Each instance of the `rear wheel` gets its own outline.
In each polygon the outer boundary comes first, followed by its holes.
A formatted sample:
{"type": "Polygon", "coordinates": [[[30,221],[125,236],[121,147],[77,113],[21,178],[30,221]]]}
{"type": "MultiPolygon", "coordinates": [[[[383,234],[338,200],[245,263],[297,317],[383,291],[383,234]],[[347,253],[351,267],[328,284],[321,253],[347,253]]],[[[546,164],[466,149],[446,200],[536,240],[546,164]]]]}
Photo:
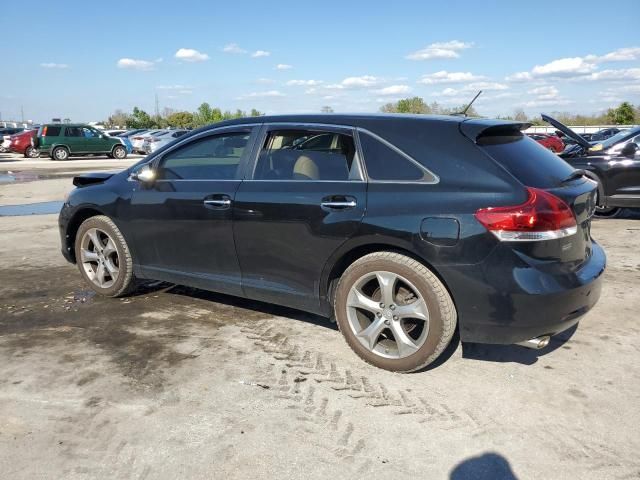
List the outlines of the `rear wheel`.
{"type": "Polygon", "coordinates": [[[618,216],[622,212],[622,208],[616,207],[606,207],[600,205],[600,193],[602,190],[602,184],[598,179],[598,188],[596,196],[596,207],[594,213],[595,216],[605,218],[614,218],[618,216]]]}
{"type": "Polygon", "coordinates": [[[37,149],[30,145],[26,149],[24,155],[27,158],[37,158],[40,156],[40,152],[37,149]]]}
{"type": "Polygon", "coordinates": [[[56,147],[52,152],[51,156],[53,160],[58,160],[63,161],[68,159],[69,157],[69,152],[67,148],[65,147],[56,147]]]}
{"type": "Polygon", "coordinates": [[[452,299],[443,284],[431,271],[418,261],[395,252],[377,252],[365,256],[356,261],[344,272],[337,287],[334,307],[337,323],[349,346],[366,362],[383,369],[401,372],[410,372],[423,368],[435,360],[448,345],[453,335],[457,321],[456,311],[452,299]]]}
{"type": "Polygon", "coordinates": [[[133,275],[133,264],[131,254],[127,244],[122,234],[110,218],[106,216],[96,216],[85,220],[81,225],[76,235],[75,248],[76,261],[81,274],[87,283],[97,292],[105,296],[114,297],[125,295],[135,288],[135,279],[133,275]]]}

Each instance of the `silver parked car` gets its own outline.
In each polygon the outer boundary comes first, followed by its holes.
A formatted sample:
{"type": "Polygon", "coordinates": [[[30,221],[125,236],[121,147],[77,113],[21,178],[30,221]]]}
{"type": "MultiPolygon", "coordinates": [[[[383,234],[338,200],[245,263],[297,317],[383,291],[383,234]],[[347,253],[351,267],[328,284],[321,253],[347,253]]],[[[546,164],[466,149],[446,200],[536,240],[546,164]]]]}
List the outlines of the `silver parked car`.
{"type": "Polygon", "coordinates": [[[145,138],[150,136],[161,132],[165,132],[167,130],[153,129],[152,130],[148,130],[144,132],[139,133],[131,137],[132,147],[134,153],[145,153],[143,149],[143,145],[145,138]]]}
{"type": "Polygon", "coordinates": [[[160,148],[170,143],[188,132],[188,130],[182,129],[176,130],[170,130],[150,136],[145,139],[143,144],[143,148],[144,152],[148,154],[154,152],[160,148]]]}

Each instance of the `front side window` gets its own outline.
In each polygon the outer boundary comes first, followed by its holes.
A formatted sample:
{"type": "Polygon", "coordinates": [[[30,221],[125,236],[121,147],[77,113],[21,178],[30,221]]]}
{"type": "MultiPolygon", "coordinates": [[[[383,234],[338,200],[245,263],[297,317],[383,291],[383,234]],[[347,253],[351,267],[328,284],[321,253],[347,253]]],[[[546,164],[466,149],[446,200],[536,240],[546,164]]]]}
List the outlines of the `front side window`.
{"type": "Polygon", "coordinates": [[[160,179],[177,180],[230,180],[236,178],[239,166],[249,140],[250,132],[236,132],[206,137],[195,140],[165,155],[159,168],[158,174],[160,179]]]}
{"type": "Polygon", "coordinates": [[[259,156],[254,175],[254,179],[261,180],[303,180],[344,181],[349,180],[353,165],[356,152],[353,136],[342,133],[301,129],[289,129],[269,132],[259,156]]]}
{"type": "Polygon", "coordinates": [[[83,136],[90,139],[92,138],[96,138],[100,135],[99,134],[98,132],[92,129],[87,127],[83,127],[82,130],[82,136],[83,136]]]}
{"type": "Polygon", "coordinates": [[[370,135],[364,132],[359,135],[368,176],[371,180],[386,181],[419,181],[425,179],[425,171],[405,156],[396,150],[370,135]]]}

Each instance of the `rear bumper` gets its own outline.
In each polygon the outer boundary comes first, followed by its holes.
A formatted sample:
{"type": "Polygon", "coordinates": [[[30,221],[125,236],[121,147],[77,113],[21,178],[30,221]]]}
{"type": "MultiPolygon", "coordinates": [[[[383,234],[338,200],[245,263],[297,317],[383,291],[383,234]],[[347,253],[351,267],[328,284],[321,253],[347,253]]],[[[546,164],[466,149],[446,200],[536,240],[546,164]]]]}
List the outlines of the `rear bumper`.
{"type": "Polygon", "coordinates": [[[523,262],[516,262],[508,268],[498,262],[492,262],[491,256],[480,265],[461,267],[446,271],[445,279],[452,291],[458,311],[461,341],[500,344],[513,344],[543,335],[552,335],[572,327],[596,304],[600,296],[603,276],[606,265],[605,251],[593,241],[591,257],[576,270],[551,274],[523,262]]]}

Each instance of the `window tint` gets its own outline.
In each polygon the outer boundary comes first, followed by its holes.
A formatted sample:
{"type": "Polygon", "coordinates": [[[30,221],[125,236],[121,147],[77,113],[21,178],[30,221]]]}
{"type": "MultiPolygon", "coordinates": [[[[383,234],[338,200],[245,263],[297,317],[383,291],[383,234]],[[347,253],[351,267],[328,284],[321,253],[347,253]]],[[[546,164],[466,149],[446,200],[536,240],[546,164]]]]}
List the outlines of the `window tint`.
{"type": "Polygon", "coordinates": [[[351,169],[355,155],[355,146],[352,136],[341,133],[300,129],[270,131],[260,154],[254,175],[254,179],[271,180],[321,180],[340,181],[349,180],[351,169]]]}
{"type": "Polygon", "coordinates": [[[168,154],[164,158],[159,171],[160,178],[169,179],[186,179],[217,180],[232,179],[236,178],[237,170],[249,139],[250,132],[238,132],[208,137],[194,141],[168,154]]]}
{"type": "Polygon", "coordinates": [[[575,169],[555,154],[531,139],[519,133],[509,135],[490,135],[479,137],[477,142],[492,158],[498,162],[522,183],[527,186],[539,188],[550,188],[558,185],[572,173],[575,169]]]}
{"type": "Polygon", "coordinates": [[[46,129],[46,136],[50,136],[55,137],[60,136],[61,131],[61,127],[57,126],[44,126],[46,127],[41,127],[43,130],[46,129]]]}
{"type": "MultiPolygon", "coordinates": [[[[68,137],[81,137],[83,136],[82,129],[81,127],[66,127],[65,132],[65,136],[68,137]]],[[[50,131],[46,132],[49,133],[49,132],[50,131]]]]}
{"type": "Polygon", "coordinates": [[[386,181],[416,181],[421,180],[425,177],[425,173],[423,169],[416,165],[403,155],[370,135],[362,133],[360,137],[367,173],[370,179],[386,181]]]}

